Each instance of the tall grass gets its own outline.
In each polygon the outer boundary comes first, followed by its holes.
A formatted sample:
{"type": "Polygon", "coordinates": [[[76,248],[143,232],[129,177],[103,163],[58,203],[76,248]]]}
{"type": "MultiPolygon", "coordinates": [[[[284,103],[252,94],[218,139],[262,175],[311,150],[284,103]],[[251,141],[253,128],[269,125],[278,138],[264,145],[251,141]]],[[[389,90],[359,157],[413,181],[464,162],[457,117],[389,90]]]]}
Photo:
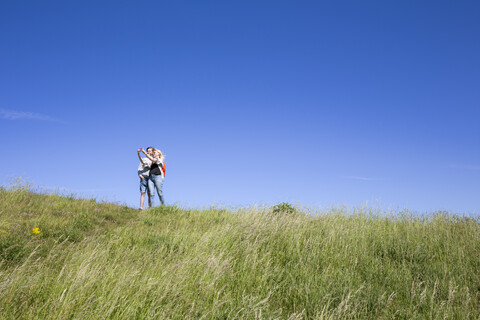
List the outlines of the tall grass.
{"type": "Polygon", "coordinates": [[[326,213],[316,216],[299,213],[273,213],[268,210],[248,209],[231,212],[219,209],[201,210],[184,210],[170,206],[141,211],[118,205],[52,195],[38,195],[23,187],[0,190],[0,318],[5,319],[347,319],[480,319],[480,225],[478,219],[462,218],[441,213],[426,217],[378,215],[365,210],[354,213],[326,213]],[[39,235],[32,232],[34,228],[39,228],[39,235]]]}

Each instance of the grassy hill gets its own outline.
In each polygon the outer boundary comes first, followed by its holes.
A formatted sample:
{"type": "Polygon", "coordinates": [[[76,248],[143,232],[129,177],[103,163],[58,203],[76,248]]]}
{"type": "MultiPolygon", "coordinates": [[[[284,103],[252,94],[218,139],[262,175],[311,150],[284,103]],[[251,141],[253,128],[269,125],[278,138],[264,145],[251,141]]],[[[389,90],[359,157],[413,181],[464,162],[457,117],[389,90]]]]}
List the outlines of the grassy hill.
{"type": "Polygon", "coordinates": [[[355,213],[332,212],[314,216],[297,213],[273,213],[267,210],[250,209],[233,212],[218,209],[204,210],[184,210],[170,206],[141,211],[118,205],[55,195],[43,195],[30,192],[26,186],[12,189],[0,188],[0,319],[318,319],[480,319],[480,224],[478,219],[462,218],[440,213],[425,218],[406,215],[385,216],[364,211],[355,213]]]}

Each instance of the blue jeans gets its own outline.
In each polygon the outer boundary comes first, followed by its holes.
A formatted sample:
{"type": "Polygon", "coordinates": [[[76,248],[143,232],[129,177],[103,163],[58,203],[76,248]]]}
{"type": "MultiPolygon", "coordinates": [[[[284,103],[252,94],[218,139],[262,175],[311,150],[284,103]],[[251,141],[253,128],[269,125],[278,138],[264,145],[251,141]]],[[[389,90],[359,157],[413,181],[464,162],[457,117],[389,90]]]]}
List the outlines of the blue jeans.
{"type": "Polygon", "coordinates": [[[155,187],[161,203],[164,206],[164,202],[162,190],[162,183],[163,185],[162,176],[160,175],[151,174],[150,178],[148,181],[148,187],[149,193],[151,197],[151,203],[153,207],[154,205],[154,193],[155,187]]]}

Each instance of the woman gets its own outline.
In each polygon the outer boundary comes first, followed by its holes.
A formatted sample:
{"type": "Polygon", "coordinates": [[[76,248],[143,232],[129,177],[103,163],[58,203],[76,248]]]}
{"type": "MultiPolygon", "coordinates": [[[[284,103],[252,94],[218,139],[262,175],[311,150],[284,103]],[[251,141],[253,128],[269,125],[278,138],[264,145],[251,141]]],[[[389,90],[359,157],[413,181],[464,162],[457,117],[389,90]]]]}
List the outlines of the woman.
{"type": "MultiPolygon", "coordinates": [[[[151,196],[152,207],[154,203],[154,193],[155,187],[161,203],[163,205],[165,205],[162,190],[162,186],[164,178],[164,170],[163,172],[164,164],[164,156],[162,152],[157,149],[153,148],[153,157],[147,153],[142,148],[142,151],[152,163],[151,162],[148,184],[149,191],[151,196]]],[[[147,150],[151,148],[150,146],[147,150]]]]}

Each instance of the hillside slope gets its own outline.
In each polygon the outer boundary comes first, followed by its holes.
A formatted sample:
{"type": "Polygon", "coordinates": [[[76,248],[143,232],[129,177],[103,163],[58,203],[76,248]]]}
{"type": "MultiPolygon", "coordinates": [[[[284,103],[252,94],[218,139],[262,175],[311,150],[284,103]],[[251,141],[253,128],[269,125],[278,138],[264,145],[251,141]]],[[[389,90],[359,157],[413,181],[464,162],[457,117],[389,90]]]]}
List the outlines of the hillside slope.
{"type": "Polygon", "coordinates": [[[342,319],[480,319],[480,225],[478,220],[439,214],[426,218],[403,216],[390,217],[361,212],[353,214],[332,212],[316,216],[301,214],[280,214],[254,209],[231,212],[219,209],[203,210],[184,210],[170,206],[141,211],[118,205],[55,195],[41,195],[22,188],[0,190],[0,319],[342,319]]]}

